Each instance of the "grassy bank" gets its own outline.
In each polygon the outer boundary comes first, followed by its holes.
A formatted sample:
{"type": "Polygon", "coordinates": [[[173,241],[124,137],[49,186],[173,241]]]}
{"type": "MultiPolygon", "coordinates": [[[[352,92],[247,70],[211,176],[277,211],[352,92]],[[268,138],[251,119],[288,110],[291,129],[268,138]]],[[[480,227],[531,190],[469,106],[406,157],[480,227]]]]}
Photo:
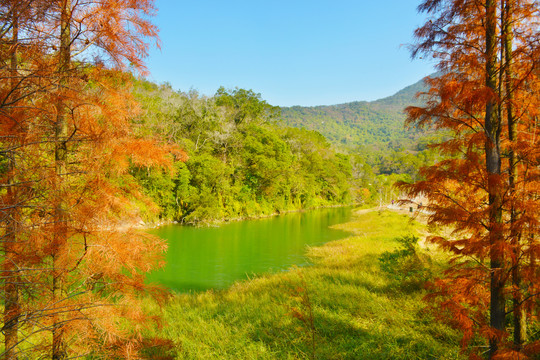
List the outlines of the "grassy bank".
{"type": "MultiPolygon", "coordinates": [[[[431,317],[424,312],[422,299],[424,292],[416,281],[403,282],[381,269],[379,257],[383,252],[393,251],[398,245],[395,238],[411,234],[418,234],[424,230],[420,224],[411,222],[408,216],[391,212],[367,212],[358,215],[354,221],[336,227],[352,232],[354,236],[319,247],[309,249],[309,255],[314,265],[277,274],[261,276],[250,281],[240,282],[224,291],[177,295],[165,310],[168,325],[155,334],[169,338],[175,343],[174,355],[182,359],[458,359],[458,338],[454,332],[433,322],[431,317]]],[[[427,261],[424,265],[435,272],[434,263],[427,261]]]]}

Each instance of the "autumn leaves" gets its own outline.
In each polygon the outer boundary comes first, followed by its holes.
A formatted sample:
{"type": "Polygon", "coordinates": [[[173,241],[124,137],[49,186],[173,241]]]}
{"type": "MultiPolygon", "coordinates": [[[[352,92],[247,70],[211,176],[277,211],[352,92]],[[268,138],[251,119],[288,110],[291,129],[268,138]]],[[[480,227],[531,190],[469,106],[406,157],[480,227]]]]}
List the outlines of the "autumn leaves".
{"type": "Polygon", "coordinates": [[[44,356],[59,359],[91,353],[101,356],[134,354],[140,343],[140,326],[134,332],[122,322],[132,319],[138,324],[151,324],[137,305],[137,300],[150,289],[143,284],[143,274],[155,266],[165,246],[160,240],[143,234],[114,231],[117,225],[135,212],[131,202],[138,194],[127,170],[131,164],[168,167],[168,151],[152,139],[140,139],[135,136],[130,123],[138,108],[130,94],[131,74],[121,72],[129,66],[144,72],[142,60],[147,50],[147,39],[156,39],[157,30],[146,18],[153,12],[152,1],[143,0],[127,1],[108,0],[80,2],[76,1],[7,0],[0,3],[2,18],[0,37],[1,66],[0,111],[1,178],[1,244],[4,255],[2,265],[4,311],[5,359],[14,359],[32,354],[32,358],[44,356]]]}
{"type": "Polygon", "coordinates": [[[449,156],[446,160],[423,170],[424,180],[401,187],[412,195],[425,194],[430,198],[431,223],[456,228],[451,237],[434,237],[430,239],[455,255],[455,260],[444,278],[435,283],[436,294],[429,296],[437,305],[437,312],[463,331],[463,347],[468,348],[474,357],[487,352],[490,358],[523,357],[537,352],[537,339],[527,339],[527,324],[536,322],[540,277],[538,260],[539,242],[539,172],[538,119],[539,97],[538,30],[539,10],[536,2],[516,0],[456,1],[426,0],[418,7],[432,18],[415,32],[418,40],[412,55],[427,54],[437,59],[442,76],[428,80],[427,106],[407,108],[410,122],[453,131],[453,138],[437,146],[449,156]],[[483,352],[481,337],[489,339],[489,351],[483,352]]]}

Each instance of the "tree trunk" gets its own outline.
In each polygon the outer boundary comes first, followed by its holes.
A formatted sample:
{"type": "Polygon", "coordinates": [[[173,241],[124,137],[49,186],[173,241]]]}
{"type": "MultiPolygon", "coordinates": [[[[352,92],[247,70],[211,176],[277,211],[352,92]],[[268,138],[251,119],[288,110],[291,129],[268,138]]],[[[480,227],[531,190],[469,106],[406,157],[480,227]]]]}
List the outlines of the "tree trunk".
{"type": "MultiPolygon", "coordinates": [[[[515,228],[516,216],[514,205],[512,205],[510,211],[510,224],[511,228],[510,233],[513,251],[512,260],[513,310],[514,340],[514,346],[515,350],[520,351],[526,341],[526,317],[521,290],[521,286],[522,280],[521,275],[520,260],[521,252],[520,235],[515,228]]],[[[516,140],[516,121],[513,109],[514,90],[512,81],[513,77],[512,64],[513,60],[512,45],[513,41],[512,16],[512,6],[511,2],[507,0],[503,0],[503,30],[502,38],[505,55],[505,65],[504,69],[505,77],[506,103],[508,130],[508,136],[511,146],[516,140]]],[[[516,157],[512,146],[509,151],[509,196],[512,200],[515,196],[515,185],[517,177],[516,157]]]]}
{"type": "MultiPolygon", "coordinates": [[[[500,133],[501,124],[500,120],[496,115],[496,102],[493,97],[486,103],[485,124],[486,143],[485,141],[486,167],[488,178],[489,212],[490,271],[490,326],[498,332],[504,330],[505,310],[504,285],[505,285],[503,269],[504,261],[502,227],[502,198],[499,187],[499,180],[501,172],[500,133]]],[[[497,94],[497,61],[496,46],[497,42],[496,25],[496,5],[494,0],[486,0],[486,20],[485,24],[486,44],[486,86],[497,94]]],[[[492,359],[499,346],[499,336],[492,336],[490,340],[490,348],[489,355],[492,359]]]]}
{"type": "MultiPolygon", "coordinates": [[[[65,210],[65,205],[62,200],[62,196],[67,168],[67,142],[68,136],[67,105],[64,96],[65,88],[70,85],[68,80],[71,60],[71,34],[70,30],[71,14],[71,0],[64,0],[62,3],[61,13],[60,34],[60,44],[58,56],[59,96],[56,106],[57,110],[57,114],[55,130],[55,161],[57,180],[58,201],[55,211],[55,218],[57,229],[55,234],[52,253],[53,265],[53,284],[52,282],[53,303],[56,308],[62,302],[65,274],[64,264],[59,263],[59,255],[64,251],[67,244],[67,237],[66,224],[67,218],[65,210]]],[[[63,327],[61,317],[56,313],[53,318],[52,333],[52,360],[62,360],[67,358],[63,327]]]]}
{"type": "MultiPolygon", "coordinates": [[[[16,186],[16,171],[17,167],[15,150],[8,151],[8,175],[7,186],[8,204],[11,208],[8,212],[7,218],[6,235],[4,241],[4,260],[3,265],[5,286],[4,284],[4,295],[5,299],[4,308],[4,323],[3,330],[4,334],[5,360],[17,360],[18,331],[20,313],[19,294],[19,288],[17,272],[16,247],[18,236],[18,223],[20,220],[18,202],[18,192],[16,186]]],[[[17,57],[18,31],[18,16],[14,8],[12,16],[12,35],[10,67],[11,78],[10,85],[15,98],[16,96],[18,62],[17,57]]],[[[16,144],[12,144],[13,149],[17,148],[16,144]]],[[[20,136],[15,136],[16,140],[20,136]]]]}

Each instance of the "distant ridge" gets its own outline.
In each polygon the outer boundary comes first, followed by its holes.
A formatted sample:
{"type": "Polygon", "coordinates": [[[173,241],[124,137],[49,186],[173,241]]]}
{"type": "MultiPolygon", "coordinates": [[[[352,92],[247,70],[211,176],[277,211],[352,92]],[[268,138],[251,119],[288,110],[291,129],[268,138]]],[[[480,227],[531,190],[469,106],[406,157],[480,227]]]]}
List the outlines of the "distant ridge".
{"type": "Polygon", "coordinates": [[[420,105],[423,103],[417,99],[416,94],[420,92],[427,91],[428,89],[424,82],[425,77],[417,82],[402,89],[393,95],[380,99],[370,102],[374,104],[379,104],[391,106],[400,106],[405,107],[413,105],[420,105]]]}
{"type": "Polygon", "coordinates": [[[428,90],[423,79],[406,87],[391,96],[369,102],[365,101],[359,101],[327,106],[304,107],[300,106],[282,107],[282,118],[285,125],[318,131],[332,143],[341,146],[351,147],[362,146],[380,147],[392,142],[394,146],[396,142],[402,144],[405,148],[412,144],[419,134],[417,131],[405,131],[403,126],[406,116],[403,111],[405,107],[413,105],[420,105],[421,101],[416,98],[416,93],[428,90]]]}

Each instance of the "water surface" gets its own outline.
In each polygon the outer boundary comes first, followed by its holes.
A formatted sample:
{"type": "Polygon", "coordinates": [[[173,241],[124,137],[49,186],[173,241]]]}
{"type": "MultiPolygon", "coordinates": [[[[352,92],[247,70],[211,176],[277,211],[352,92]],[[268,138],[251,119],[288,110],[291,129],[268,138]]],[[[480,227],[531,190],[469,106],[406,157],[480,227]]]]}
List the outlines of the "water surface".
{"type": "Polygon", "coordinates": [[[225,288],[238,280],[243,279],[255,274],[285,270],[293,265],[305,266],[308,262],[305,256],[307,246],[314,246],[349,236],[346,232],[329,228],[329,226],[349,221],[351,217],[351,208],[332,208],[285,214],[269,218],[227,223],[219,227],[199,228],[176,225],[163,226],[151,232],[168,240],[169,247],[166,257],[167,264],[165,268],[150,274],[149,281],[160,283],[174,290],[183,292],[225,288]]]}

